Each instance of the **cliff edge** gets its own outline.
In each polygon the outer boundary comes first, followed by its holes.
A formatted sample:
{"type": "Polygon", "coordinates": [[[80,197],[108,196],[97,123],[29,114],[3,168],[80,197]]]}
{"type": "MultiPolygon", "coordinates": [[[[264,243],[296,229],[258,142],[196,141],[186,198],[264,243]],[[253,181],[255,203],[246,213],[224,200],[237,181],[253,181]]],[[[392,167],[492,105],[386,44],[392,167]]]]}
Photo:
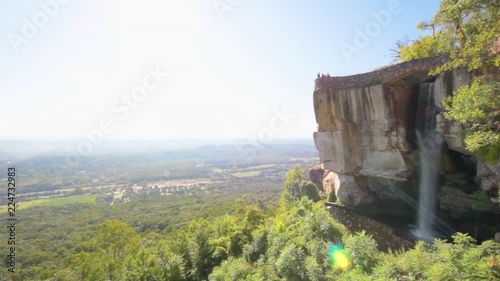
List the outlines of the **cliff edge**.
{"type": "MultiPolygon", "coordinates": [[[[471,190],[480,188],[493,198],[498,198],[498,182],[500,182],[500,165],[488,165],[466,150],[463,141],[458,135],[463,128],[461,124],[446,119],[443,115],[443,101],[461,86],[470,84],[472,75],[462,69],[443,73],[437,76],[428,76],[429,71],[442,64],[448,59],[445,55],[405,62],[370,72],[351,76],[318,78],[315,82],[315,88],[313,96],[316,121],[318,126],[314,136],[315,145],[319,152],[320,164],[310,170],[310,178],[328,193],[335,192],[336,197],[343,204],[372,215],[414,216],[418,197],[419,150],[416,135],[416,126],[423,113],[417,112],[418,96],[422,84],[431,85],[429,94],[433,101],[432,105],[425,109],[426,118],[431,118],[436,133],[425,144],[431,146],[439,143],[442,147],[439,167],[440,203],[452,201],[450,197],[461,198],[462,202],[451,204],[440,204],[441,208],[452,212],[455,217],[467,216],[475,208],[468,201],[471,190]]],[[[500,213],[495,202],[486,202],[491,213],[500,213]]]]}

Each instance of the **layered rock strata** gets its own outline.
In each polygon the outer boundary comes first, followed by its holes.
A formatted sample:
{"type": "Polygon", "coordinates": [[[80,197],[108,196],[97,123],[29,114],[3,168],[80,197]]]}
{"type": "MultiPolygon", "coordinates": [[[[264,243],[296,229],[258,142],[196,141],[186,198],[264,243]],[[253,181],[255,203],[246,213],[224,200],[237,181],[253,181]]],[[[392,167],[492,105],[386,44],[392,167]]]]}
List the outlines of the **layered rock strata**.
{"type": "MultiPolygon", "coordinates": [[[[417,177],[419,162],[415,131],[418,90],[421,83],[433,83],[435,108],[431,111],[436,121],[436,139],[429,139],[430,146],[434,142],[444,142],[441,164],[441,186],[475,184],[494,198],[498,191],[500,165],[489,165],[478,159],[470,152],[466,150],[460,132],[464,129],[460,123],[448,120],[442,114],[444,100],[460,87],[470,83],[471,75],[463,70],[457,70],[434,77],[428,75],[430,70],[446,61],[446,57],[441,57],[421,59],[387,67],[371,72],[352,76],[320,78],[316,80],[314,95],[314,108],[318,130],[314,134],[315,145],[318,150],[321,164],[311,170],[312,179],[327,192],[335,192],[337,198],[343,204],[371,214],[410,216],[414,214],[417,198],[417,177]]],[[[440,196],[443,201],[450,199],[440,196]]],[[[466,209],[475,209],[468,205],[466,209]]]]}

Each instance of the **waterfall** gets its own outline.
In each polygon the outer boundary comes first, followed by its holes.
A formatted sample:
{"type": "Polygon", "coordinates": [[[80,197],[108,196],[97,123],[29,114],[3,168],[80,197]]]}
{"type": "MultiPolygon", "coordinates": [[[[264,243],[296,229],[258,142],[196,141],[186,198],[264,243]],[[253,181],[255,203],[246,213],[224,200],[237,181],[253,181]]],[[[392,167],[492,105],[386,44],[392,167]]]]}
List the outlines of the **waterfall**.
{"type": "Polygon", "coordinates": [[[434,103],[434,83],[425,83],[420,86],[418,98],[416,128],[417,142],[419,149],[420,166],[419,189],[418,223],[414,234],[420,238],[429,241],[433,240],[437,236],[434,230],[435,215],[437,204],[437,190],[441,153],[441,149],[443,141],[443,137],[435,131],[436,125],[436,113],[434,103]]]}

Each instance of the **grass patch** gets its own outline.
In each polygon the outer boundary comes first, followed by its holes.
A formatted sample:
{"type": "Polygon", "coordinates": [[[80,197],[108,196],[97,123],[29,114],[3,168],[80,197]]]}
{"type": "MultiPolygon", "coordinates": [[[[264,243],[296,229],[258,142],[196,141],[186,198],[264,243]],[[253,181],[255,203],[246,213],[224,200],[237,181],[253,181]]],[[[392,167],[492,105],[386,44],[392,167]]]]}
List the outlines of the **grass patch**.
{"type": "MultiPolygon", "coordinates": [[[[20,206],[15,211],[25,209],[36,206],[61,206],[70,204],[83,203],[95,203],[95,199],[97,195],[76,195],[78,196],[60,197],[56,198],[40,199],[30,201],[22,202],[24,201],[19,202],[20,206]]],[[[5,207],[0,209],[0,213],[6,213],[8,209],[5,207]]]]}
{"type": "Polygon", "coordinates": [[[276,164],[262,164],[264,165],[251,166],[245,169],[246,170],[255,170],[262,169],[273,168],[277,166],[276,164]]]}
{"type": "Polygon", "coordinates": [[[226,169],[216,168],[212,170],[216,173],[223,173],[225,170],[226,169]]]}
{"type": "Polygon", "coordinates": [[[248,177],[257,176],[261,174],[261,171],[249,171],[247,172],[240,172],[232,174],[232,176],[239,177],[248,177]]]}

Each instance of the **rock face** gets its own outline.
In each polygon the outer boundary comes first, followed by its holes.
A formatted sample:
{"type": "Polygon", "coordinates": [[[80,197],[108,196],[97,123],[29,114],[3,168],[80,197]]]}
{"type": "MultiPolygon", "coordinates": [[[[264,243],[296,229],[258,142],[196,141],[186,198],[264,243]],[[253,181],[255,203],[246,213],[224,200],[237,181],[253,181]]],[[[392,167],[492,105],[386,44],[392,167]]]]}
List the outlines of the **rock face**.
{"type": "Polygon", "coordinates": [[[444,110],[444,99],[449,96],[450,96],[462,86],[467,85],[471,82],[471,77],[465,70],[461,69],[439,75],[434,82],[434,89],[435,105],[439,113],[437,114],[436,118],[437,120],[436,131],[440,132],[444,137],[449,148],[453,150],[457,151],[466,155],[473,155],[472,153],[465,149],[465,144],[462,138],[460,138],[460,133],[464,128],[459,122],[448,120],[444,117],[442,113],[444,110]]]}
{"type": "Polygon", "coordinates": [[[500,162],[495,165],[486,163],[483,161],[479,160],[477,167],[477,172],[475,180],[480,186],[482,190],[490,192],[496,190],[498,191],[500,180],[500,162]]]}
{"type": "MultiPolygon", "coordinates": [[[[316,80],[314,95],[314,107],[318,130],[314,135],[315,145],[319,152],[321,168],[310,173],[311,179],[326,192],[334,191],[339,201],[345,205],[356,208],[370,214],[378,214],[404,216],[414,216],[418,191],[417,176],[420,164],[415,132],[418,92],[421,83],[433,83],[433,96],[435,108],[430,111],[436,117],[436,139],[429,141],[444,142],[441,164],[441,183],[449,186],[474,186],[488,192],[493,198],[497,193],[500,180],[500,165],[488,165],[479,160],[470,152],[465,149],[464,143],[459,134],[464,128],[460,123],[447,120],[443,115],[445,98],[453,94],[458,88],[471,82],[471,75],[464,70],[460,70],[444,73],[436,77],[428,76],[428,71],[445,61],[445,56],[407,62],[368,73],[344,77],[321,78],[316,80]]],[[[458,197],[469,198],[448,190],[448,194],[458,197]]],[[[442,204],[453,207],[453,213],[458,213],[456,204],[442,204]]],[[[464,206],[464,212],[472,211],[470,207],[464,206]]]]}
{"type": "MultiPolygon", "coordinates": [[[[462,86],[470,84],[472,81],[472,76],[463,69],[452,71],[438,76],[434,82],[435,92],[435,105],[439,113],[444,110],[443,104],[446,97],[450,96],[462,86]]],[[[436,130],[443,135],[449,148],[450,149],[461,153],[465,155],[474,155],[465,148],[465,144],[463,140],[460,136],[461,131],[465,128],[459,122],[447,120],[441,112],[436,115],[437,121],[436,130]]],[[[500,180],[500,163],[495,165],[490,165],[479,159],[476,162],[476,169],[475,182],[480,185],[480,188],[484,191],[488,192],[493,191],[498,191],[500,180]]]]}
{"type": "MultiPolygon", "coordinates": [[[[453,187],[447,186],[443,186],[440,191],[439,198],[441,206],[444,209],[449,210],[450,217],[455,218],[461,218],[467,216],[473,216],[478,211],[482,211],[475,206],[475,201],[472,196],[459,189],[453,187]]],[[[500,213],[500,209],[496,208],[498,204],[491,202],[484,202],[484,207],[486,212],[496,213],[500,213]]]]}
{"type": "Polygon", "coordinates": [[[360,175],[382,177],[399,180],[403,180],[414,172],[408,162],[407,157],[410,151],[410,146],[407,140],[407,130],[404,126],[407,122],[411,93],[408,89],[377,85],[364,87],[334,91],[315,91],[315,112],[320,131],[313,134],[317,148],[320,152],[320,160],[326,169],[345,175],[356,176],[360,175]]]}

